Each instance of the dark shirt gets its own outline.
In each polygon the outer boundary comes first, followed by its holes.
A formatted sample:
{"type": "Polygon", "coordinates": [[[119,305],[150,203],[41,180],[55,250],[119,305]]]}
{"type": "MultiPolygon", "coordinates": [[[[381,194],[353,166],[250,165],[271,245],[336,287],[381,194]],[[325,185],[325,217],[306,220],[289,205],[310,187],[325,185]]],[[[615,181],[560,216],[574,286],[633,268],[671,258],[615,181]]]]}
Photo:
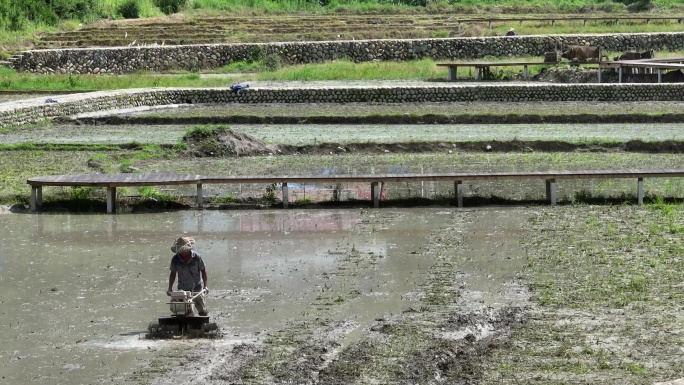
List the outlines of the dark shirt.
{"type": "Polygon", "coordinates": [[[186,265],[179,253],[175,254],[172,258],[170,266],[171,271],[177,272],[178,286],[178,290],[198,292],[202,290],[201,271],[206,268],[201,256],[193,250],[192,253],[191,258],[186,265]]]}
{"type": "Polygon", "coordinates": [[[514,31],[508,31],[506,34],[506,36],[514,36],[516,35],[514,31]]]}

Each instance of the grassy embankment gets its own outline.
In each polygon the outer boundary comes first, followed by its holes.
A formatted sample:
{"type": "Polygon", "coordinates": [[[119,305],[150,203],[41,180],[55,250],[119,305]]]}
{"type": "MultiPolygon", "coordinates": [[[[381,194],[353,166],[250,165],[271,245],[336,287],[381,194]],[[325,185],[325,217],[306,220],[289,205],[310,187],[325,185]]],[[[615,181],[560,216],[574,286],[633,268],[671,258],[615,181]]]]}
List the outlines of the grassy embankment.
{"type": "Polygon", "coordinates": [[[624,206],[586,207],[545,211],[533,221],[529,238],[525,239],[528,267],[522,276],[532,285],[539,308],[532,313],[529,322],[521,326],[512,337],[515,342],[508,349],[498,351],[488,383],[519,383],[562,384],[575,383],[646,384],[683,377],[684,368],[677,358],[684,341],[681,336],[684,315],[681,310],[682,286],[684,214],[682,206],[657,203],[643,208],[624,206]]]}
{"type": "MultiPolygon", "coordinates": [[[[204,77],[197,73],[189,73],[165,75],[149,73],[142,73],[125,75],[44,75],[21,73],[5,68],[0,68],[0,91],[72,91],[109,90],[131,88],[164,87],[226,87],[235,82],[264,81],[331,81],[356,80],[446,80],[446,69],[436,66],[437,61],[429,59],[404,62],[377,62],[359,63],[343,60],[326,63],[289,66],[270,71],[263,62],[238,62],[210,72],[227,74],[227,77],[204,77]]],[[[519,79],[522,75],[522,67],[506,67],[497,75],[503,79],[519,79]]],[[[541,59],[533,57],[507,58],[505,59],[488,57],[487,61],[532,61],[541,59]]],[[[658,57],[684,56],[684,51],[658,52],[658,57]]],[[[458,77],[473,77],[472,69],[458,68],[458,77]]],[[[531,66],[529,70],[531,77],[541,71],[542,66],[531,66]]],[[[615,54],[609,51],[608,55],[615,54]]]]}

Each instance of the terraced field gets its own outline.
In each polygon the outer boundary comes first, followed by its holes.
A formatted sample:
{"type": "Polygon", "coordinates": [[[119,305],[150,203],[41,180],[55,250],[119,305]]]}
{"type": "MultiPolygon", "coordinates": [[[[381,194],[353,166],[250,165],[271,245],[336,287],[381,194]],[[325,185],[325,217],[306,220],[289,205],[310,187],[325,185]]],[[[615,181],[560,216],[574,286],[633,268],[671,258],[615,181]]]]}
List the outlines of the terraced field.
{"type": "MultiPolygon", "coordinates": [[[[63,378],[47,378],[60,370],[87,384],[97,380],[137,385],[209,383],[280,384],[452,383],[475,384],[644,384],[684,377],[684,367],[678,359],[684,342],[682,300],[684,212],[681,203],[684,178],[645,180],[646,206],[635,206],[635,180],[575,180],[558,183],[559,208],[546,206],[544,185],[538,181],[464,183],[465,210],[452,207],[454,183],[388,183],[382,210],[367,210],[363,201],[313,203],[312,196],[333,186],[290,186],[305,192],[291,211],[249,210],[255,216],[234,220],[246,232],[243,244],[227,227],[234,208],[275,208],[278,197],[264,185],[206,186],[204,198],[210,210],[177,215],[169,209],[189,208],[196,186],[118,190],[122,210],[161,211],[145,222],[142,214],[114,216],[128,222],[101,216],[104,191],[87,188],[46,188],[43,194],[47,215],[6,215],[15,221],[4,221],[7,233],[40,234],[48,241],[45,255],[64,250],[65,239],[78,234],[87,261],[96,265],[100,276],[74,277],[54,288],[47,269],[17,262],[30,259],[36,250],[27,239],[11,239],[21,258],[12,259],[24,276],[19,285],[1,269],[0,281],[50,295],[52,300],[30,308],[41,320],[64,293],[83,291],[90,302],[94,293],[121,293],[121,276],[140,277],[139,255],[150,255],[144,277],[151,293],[166,284],[165,270],[155,280],[156,240],[147,230],[182,231],[203,237],[215,261],[212,315],[228,333],[217,341],[170,341],[169,346],[145,340],[134,369],[120,370],[91,362],[100,350],[92,343],[103,338],[136,337],[132,326],[110,333],[107,328],[144,311],[122,306],[112,318],[92,319],[84,339],[73,333],[52,357],[55,366],[47,369],[16,334],[26,333],[28,341],[40,340],[47,330],[12,327],[5,336],[13,341],[0,355],[11,358],[0,374],[16,383],[64,383],[63,378]],[[299,235],[287,228],[310,207],[329,205],[347,204],[359,225],[306,260],[321,237],[319,223],[305,218],[299,235]],[[79,227],[61,210],[88,211],[79,227]],[[131,256],[112,265],[102,257],[114,250],[131,256]],[[395,269],[409,275],[388,275],[384,269],[399,259],[410,262],[395,269]],[[238,315],[247,315],[252,329],[239,330],[238,315]],[[254,328],[254,318],[269,319],[271,326],[254,328]],[[48,237],[51,225],[70,236],[48,237]],[[371,238],[382,243],[382,249],[364,247],[371,238]],[[431,205],[420,209],[389,208],[408,205],[431,205]],[[244,286],[230,274],[250,277],[244,286]],[[415,217],[411,212],[431,214],[428,219],[415,217]],[[300,276],[302,271],[315,271],[313,278],[300,276]],[[284,317],[276,308],[293,310],[284,317]],[[408,245],[396,240],[417,238],[408,245]],[[311,269],[321,260],[324,270],[311,269]],[[292,302],[286,287],[299,299],[292,302]],[[380,299],[392,306],[375,306],[380,299]],[[273,249],[259,248],[271,241],[273,249]]],[[[495,103],[220,105],[69,117],[45,125],[13,127],[0,132],[0,202],[20,211],[30,198],[26,178],[56,174],[142,172],[238,175],[469,172],[684,168],[684,144],[682,102],[632,103],[495,103]],[[211,151],[219,146],[215,125],[196,125],[214,120],[231,125],[250,144],[296,146],[288,152],[263,152],[253,156],[219,156],[211,151]],[[198,144],[182,139],[190,131],[205,139],[198,144]],[[354,118],[360,123],[344,124],[332,120],[354,118]],[[278,119],[295,119],[284,125],[267,121],[278,119]],[[531,120],[517,124],[503,123],[513,118],[531,120]],[[435,125],[444,116],[455,121],[435,125]],[[328,120],[328,124],[310,124],[315,119],[328,120]],[[252,124],[233,124],[243,117],[252,124]],[[551,117],[564,124],[548,124],[551,117]]],[[[113,46],[135,44],[171,44],[464,36],[502,33],[509,24],[459,24],[457,15],[392,14],[388,15],[181,16],[152,20],[102,22],[76,31],[43,35],[38,43],[43,47],[113,46]]],[[[581,21],[555,25],[578,32],[600,29],[616,32],[646,28],[640,22],[583,26],[581,21]]],[[[651,23],[653,30],[682,31],[682,23],[651,23]]],[[[548,21],[515,26],[524,33],[548,26],[548,21]]],[[[337,208],[318,212],[325,220],[340,215],[337,208]]],[[[118,350],[110,353],[114,361],[126,354],[118,350]]],[[[20,298],[11,291],[7,304],[20,298]]]]}
{"type": "Polygon", "coordinates": [[[594,15],[545,15],[546,20],[520,22],[521,17],[529,19],[530,15],[507,15],[498,17],[507,20],[490,22],[485,17],[480,21],[471,15],[461,15],[445,13],[435,14],[419,14],[354,15],[344,14],[322,15],[311,14],[298,16],[286,15],[274,15],[262,16],[246,15],[242,16],[200,14],[191,16],[178,15],[166,18],[112,21],[100,22],[77,30],[43,34],[36,41],[37,48],[116,46],[164,44],[169,45],[225,43],[250,43],[292,41],[314,41],[382,39],[439,38],[462,36],[480,36],[503,35],[510,26],[514,26],[522,34],[534,34],[550,29],[552,25],[560,31],[570,30],[575,33],[606,32],[673,31],[684,31],[684,25],[674,20],[654,20],[647,24],[645,20],[625,20],[616,25],[615,20],[590,21],[585,25],[581,18],[594,15]],[[576,17],[581,19],[568,21],[553,21],[555,17],[559,19],[566,17],[576,17]],[[461,23],[460,18],[469,20],[461,23]]]}

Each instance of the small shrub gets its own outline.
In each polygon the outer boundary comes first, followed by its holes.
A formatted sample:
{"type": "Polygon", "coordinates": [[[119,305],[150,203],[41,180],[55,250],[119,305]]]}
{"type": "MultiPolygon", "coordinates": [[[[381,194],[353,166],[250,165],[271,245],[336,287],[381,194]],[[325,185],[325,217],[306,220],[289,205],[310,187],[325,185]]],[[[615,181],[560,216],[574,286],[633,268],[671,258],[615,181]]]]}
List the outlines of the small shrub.
{"type": "Polygon", "coordinates": [[[233,196],[229,194],[228,194],[223,197],[215,199],[219,203],[232,203],[236,202],[236,198],[233,196]]]}
{"type": "Polygon", "coordinates": [[[90,198],[93,190],[93,188],[89,187],[73,187],[69,192],[69,199],[74,200],[85,200],[90,198]]]}
{"type": "Polygon", "coordinates": [[[119,168],[121,172],[123,172],[127,171],[128,167],[129,167],[132,165],[132,161],[130,159],[126,159],[121,161],[120,166],[119,168]]]}
{"type": "Polygon", "coordinates": [[[117,13],[121,15],[124,19],[135,19],[140,18],[141,14],[141,8],[139,4],[138,5],[138,0],[128,0],[123,3],[117,8],[117,13]]]}
{"type": "Polygon", "coordinates": [[[69,89],[74,89],[78,88],[83,85],[83,83],[80,77],[76,75],[70,74],[69,75],[66,79],[66,83],[69,89]]]}
{"type": "Polygon", "coordinates": [[[263,45],[258,45],[253,48],[252,49],[248,55],[247,62],[250,63],[259,62],[263,62],[266,56],[266,51],[263,45]]]}
{"type": "Polygon", "coordinates": [[[265,194],[261,197],[262,202],[269,204],[274,204],[276,200],[276,191],[277,187],[275,184],[271,184],[267,186],[265,194]]]}
{"type": "Polygon", "coordinates": [[[177,13],[187,6],[188,0],[155,0],[155,5],[164,13],[168,15],[175,13],[177,13]]]}
{"type": "Polygon", "coordinates": [[[138,188],[140,196],[147,199],[164,200],[173,200],[173,196],[161,192],[157,189],[151,186],[142,186],[138,188]]]}
{"type": "Polygon", "coordinates": [[[227,125],[196,125],[186,132],[185,137],[193,136],[206,137],[213,135],[215,131],[220,130],[228,130],[231,128],[227,125]]]}
{"type": "Polygon", "coordinates": [[[272,53],[267,55],[266,55],[264,59],[263,60],[263,64],[266,69],[270,71],[275,71],[283,67],[283,63],[282,59],[279,54],[272,53]]]}

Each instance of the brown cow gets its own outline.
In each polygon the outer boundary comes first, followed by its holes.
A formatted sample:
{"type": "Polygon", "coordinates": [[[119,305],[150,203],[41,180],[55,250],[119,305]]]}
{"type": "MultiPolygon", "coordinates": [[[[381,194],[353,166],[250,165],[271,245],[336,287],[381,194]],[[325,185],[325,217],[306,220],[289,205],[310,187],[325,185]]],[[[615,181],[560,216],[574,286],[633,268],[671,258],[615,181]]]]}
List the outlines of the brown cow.
{"type": "Polygon", "coordinates": [[[655,58],[655,50],[651,49],[643,52],[626,52],[619,56],[614,57],[614,61],[631,60],[650,59],[655,58]]]}
{"type": "Polygon", "coordinates": [[[562,53],[561,57],[562,57],[574,62],[597,62],[601,60],[602,56],[600,47],[577,45],[569,45],[562,53]]]}

